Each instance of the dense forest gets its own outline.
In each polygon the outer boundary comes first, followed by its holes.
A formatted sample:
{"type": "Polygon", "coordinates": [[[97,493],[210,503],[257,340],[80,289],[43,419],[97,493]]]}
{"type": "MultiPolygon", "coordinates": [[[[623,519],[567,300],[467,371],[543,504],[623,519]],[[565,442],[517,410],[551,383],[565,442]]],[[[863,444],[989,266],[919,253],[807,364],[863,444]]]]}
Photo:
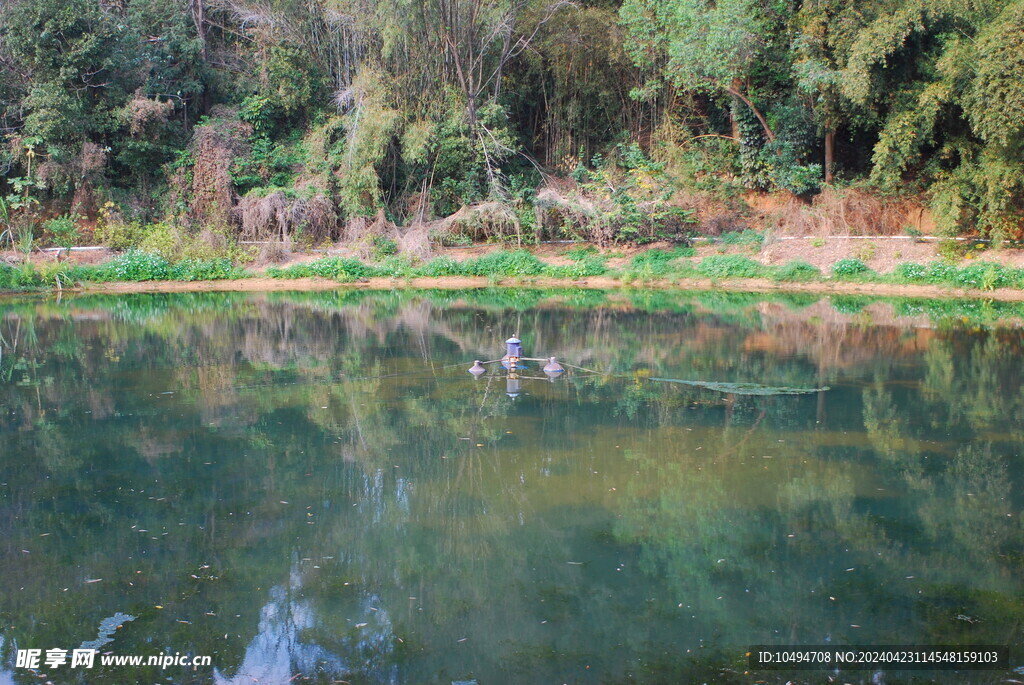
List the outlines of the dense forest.
{"type": "Polygon", "coordinates": [[[838,193],[912,197],[929,208],[941,233],[1020,237],[1024,217],[1024,0],[395,0],[0,0],[0,229],[12,244],[26,234],[59,243],[96,239],[117,247],[179,239],[185,234],[322,243],[384,226],[421,227],[419,239],[439,242],[499,237],[581,238],[604,242],[678,236],[701,224],[706,231],[742,229],[744,200],[751,191],[778,192],[807,204],[838,193]]]}

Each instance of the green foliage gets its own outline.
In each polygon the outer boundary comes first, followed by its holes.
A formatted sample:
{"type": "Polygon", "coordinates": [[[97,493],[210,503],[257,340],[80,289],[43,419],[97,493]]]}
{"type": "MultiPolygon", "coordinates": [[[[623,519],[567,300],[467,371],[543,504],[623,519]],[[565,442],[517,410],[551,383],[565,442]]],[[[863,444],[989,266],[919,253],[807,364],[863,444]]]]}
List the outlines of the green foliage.
{"type": "Polygon", "coordinates": [[[759,278],[768,275],[769,271],[765,266],[747,257],[735,255],[715,255],[704,258],[698,265],[696,270],[703,276],[714,279],[733,278],[759,278]]]}
{"type": "Polygon", "coordinates": [[[279,44],[271,46],[266,64],[266,82],[270,89],[268,93],[269,103],[274,111],[278,111],[285,117],[292,117],[305,114],[319,86],[320,75],[316,66],[310,59],[309,53],[298,46],[279,44]]]}
{"type": "Polygon", "coordinates": [[[914,263],[906,263],[898,265],[896,272],[900,279],[908,282],[950,286],[986,290],[1003,287],[1024,287],[1024,269],[1012,269],[996,263],[979,262],[960,268],[945,262],[933,262],[926,265],[914,263]]]}
{"type": "Polygon", "coordinates": [[[398,246],[396,241],[392,238],[380,235],[374,235],[372,239],[372,258],[376,261],[395,255],[398,251],[398,246]]]}
{"type": "Polygon", "coordinates": [[[734,245],[745,246],[753,248],[759,248],[763,245],[765,237],[764,234],[750,229],[744,229],[743,231],[735,232],[727,232],[722,234],[716,238],[716,242],[726,245],[734,245]]]}
{"type": "Polygon", "coordinates": [[[618,144],[611,159],[596,154],[591,161],[594,169],[580,171],[581,190],[590,197],[601,198],[612,210],[592,220],[606,223],[613,227],[615,241],[644,244],[663,239],[684,242],[688,240],[691,225],[696,223],[695,211],[667,204],[672,192],[672,180],[665,171],[665,163],[652,161],[635,143],[627,145],[618,144]]]}
{"type": "Polygon", "coordinates": [[[772,278],[778,281],[787,282],[796,282],[811,281],[820,279],[822,275],[820,269],[802,260],[792,260],[774,270],[772,274],[772,278]]]}
{"type": "Polygon", "coordinates": [[[115,250],[124,250],[139,247],[147,234],[147,228],[139,221],[109,221],[101,224],[96,228],[95,237],[97,242],[115,250]]]}
{"type": "Polygon", "coordinates": [[[146,253],[159,255],[169,262],[174,261],[180,257],[182,244],[182,236],[175,226],[161,223],[149,227],[138,246],[139,250],[146,253]]]}
{"type": "Polygon", "coordinates": [[[592,245],[581,245],[577,246],[572,246],[561,253],[566,257],[573,260],[581,260],[599,254],[598,248],[592,245]]]}
{"type": "Polygon", "coordinates": [[[665,276],[675,271],[681,270],[680,265],[676,260],[695,256],[695,249],[686,247],[681,247],[668,251],[656,249],[647,250],[636,255],[630,260],[628,271],[637,276],[649,278],[665,276]]]}
{"type": "Polygon", "coordinates": [[[393,255],[385,258],[373,271],[373,275],[395,278],[410,278],[418,274],[411,260],[408,256],[401,256],[393,255]]]}
{"type": "Polygon", "coordinates": [[[416,274],[427,277],[435,277],[458,276],[463,274],[463,269],[461,264],[450,257],[444,256],[437,257],[421,265],[416,274]]]}
{"type": "Polygon", "coordinates": [[[246,277],[245,271],[233,265],[230,259],[226,258],[216,259],[183,259],[170,268],[168,276],[171,280],[182,281],[215,280],[231,280],[246,277]]]}
{"type": "Polygon", "coordinates": [[[1010,2],[996,19],[986,26],[977,39],[977,55],[981,58],[975,68],[975,76],[966,97],[967,114],[974,131],[985,140],[995,145],[1005,147],[1020,143],[1024,130],[1024,2],[1010,2]]]}
{"type": "Polygon", "coordinates": [[[909,281],[925,281],[928,276],[928,270],[925,266],[918,263],[910,262],[905,262],[897,265],[895,272],[899,278],[909,281]]]}
{"type": "Polygon", "coordinates": [[[389,102],[389,89],[381,74],[365,66],[345,94],[348,101],[348,112],[343,118],[346,140],[338,171],[340,206],[346,216],[372,216],[381,205],[382,191],[379,165],[383,161],[389,145],[398,132],[401,115],[389,102]]]}
{"type": "Polygon", "coordinates": [[[604,275],[607,271],[606,258],[594,252],[579,250],[575,255],[571,264],[547,267],[547,274],[553,277],[575,279],[604,275]]]}
{"type": "Polygon", "coordinates": [[[965,242],[951,239],[941,241],[937,249],[939,256],[945,261],[951,263],[959,262],[966,254],[969,246],[965,242]]]}
{"type": "Polygon", "coordinates": [[[136,250],[131,250],[106,263],[97,274],[97,280],[128,281],[164,280],[170,277],[172,272],[170,263],[159,255],[136,250]]]}
{"type": "Polygon", "coordinates": [[[45,232],[45,236],[55,245],[62,247],[70,247],[76,244],[80,237],[80,233],[77,222],[78,217],[71,214],[66,214],[61,216],[50,219],[43,222],[43,227],[45,232]]]}
{"type": "Polygon", "coordinates": [[[18,291],[39,289],[47,286],[39,272],[28,263],[15,267],[0,262],[0,291],[18,291]]]}
{"type": "Polygon", "coordinates": [[[547,267],[536,256],[525,250],[518,250],[510,251],[500,250],[463,262],[463,271],[466,275],[479,276],[535,276],[543,274],[547,267]]]}
{"type": "Polygon", "coordinates": [[[77,153],[86,135],[111,131],[117,125],[113,114],[118,98],[125,96],[122,78],[124,69],[130,67],[134,52],[124,40],[129,36],[118,25],[115,17],[102,9],[99,4],[85,0],[25,0],[7,8],[4,24],[5,43],[12,55],[31,70],[34,82],[25,103],[29,112],[22,135],[40,137],[51,152],[59,157],[77,153]]]}
{"type": "Polygon", "coordinates": [[[626,44],[630,54],[638,64],[652,67],[665,60],[665,73],[677,86],[701,88],[707,90],[730,87],[734,79],[745,76],[757,57],[765,27],[757,6],[749,0],[726,0],[718,2],[703,0],[626,0],[622,5],[620,15],[631,40],[626,44]]]}
{"type": "Polygon", "coordinates": [[[860,278],[874,273],[862,260],[854,258],[841,259],[834,263],[832,267],[832,274],[837,278],[843,279],[860,278]]]}
{"type": "Polygon", "coordinates": [[[137,250],[130,250],[99,266],[75,266],[68,271],[67,278],[74,281],[114,282],[123,281],[132,282],[156,280],[188,281],[238,279],[248,275],[245,271],[237,267],[227,258],[203,259],[185,258],[173,264],[160,255],[137,250]]]}
{"type": "MultiPolygon", "coordinates": [[[[75,211],[90,215],[106,199],[121,199],[124,222],[102,222],[103,239],[120,248],[142,245],[133,224],[171,216],[191,229],[233,224],[237,197],[281,191],[291,198],[324,198],[315,212],[323,224],[381,213],[398,223],[450,215],[468,204],[490,199],[510,207],[521,237],[584,236],[602,243],[688,239],[696,206],[741,213],[744,188],[784,191],[807,198],[821,189],[826,139],[843,182],[867,178],[879,191],[924,194],[941,232],[951,236],[973,231],[998,239],[1024,236],[1024,4],[1019,0],[967,3],[910,1],[789,3],[773,0],[632,0],[577,3],[452,3],[443,17],[437,3],[272,2],[257,12],[211,8],[199,26],[181,0],[20,0],[6,4],[0,39],[0,166],[8,170],[1,185],[12,219],[0,231],[10,239],[13,220],[75,211]],[[573,171],[580,193],[557,217],[533,206],[543,174],[573,171]],[[236,129],[210,127],[213,121],[236,123],[236,129]]],[[[40,238],[58,238],[43,226],[40,238]]]]}
{"type": "Polygon", "coordinates": [[[285,278],[289,279],[315,277],[327,278],[342,281],[350,281],[377,275],[376,270],[356,259],[336,257],[329,257],[305,263],[291,265],[284,268],[272,267],[267,270],[267,275],[274,278],[285,278]]]}

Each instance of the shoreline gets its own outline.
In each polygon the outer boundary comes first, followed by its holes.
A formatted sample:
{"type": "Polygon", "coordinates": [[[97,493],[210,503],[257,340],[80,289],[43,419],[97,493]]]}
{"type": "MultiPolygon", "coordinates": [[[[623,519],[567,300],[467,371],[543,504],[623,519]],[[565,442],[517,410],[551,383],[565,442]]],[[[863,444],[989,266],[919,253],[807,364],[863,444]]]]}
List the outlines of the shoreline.
{"type": "MultiPolygon", "coordinates": [[[[231,280],[183,281],[150,281],[89,283],[83,287],[63,289],[64,293],[110,294],[208,292],[322,291],[352,289],[379,290],[447,290],[495,288],[549,289],[564,288],[616,291],[659,290],[699,291],[723,290],[731,292],[800,293],[936,299],[994,300],[1008,302],[1024,302],[1024,290],[1009,288],[982,290],[922,284],[894,284],[862,282],[779,282],[763,278],[718,280],[703,278],[653,279],[638,283],[625,284],[613,277],[599,276],[575,280],[549,277],[508,277],[496,280],[488,277],[417,277],[406,279],[379,277],[347,282],[317,277],[286,279],[256,276],[231,280]]],[[[9,292],[5,296],[28,294],[9,292]]]]}

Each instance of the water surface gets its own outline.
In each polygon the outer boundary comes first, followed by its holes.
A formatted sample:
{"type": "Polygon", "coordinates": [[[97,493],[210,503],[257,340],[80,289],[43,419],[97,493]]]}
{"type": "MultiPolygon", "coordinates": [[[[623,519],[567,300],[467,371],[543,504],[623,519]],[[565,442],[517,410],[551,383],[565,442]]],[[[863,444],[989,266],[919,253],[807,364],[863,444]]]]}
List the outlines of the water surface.
{"type": "MultiPolygon", "coordinates": [[[[1012,667],[1024,663],[1022,624],[1022,332],[1013,322],[996,326],[982,304],[955,311],[929,304],[656,293],[615,296],[589,292],[480,291],[472,293],[360,293],[143,295],[0,301],[0,520],[4,582],[0,597],[0,682],[36,683],[36,675],[13,666],[15,648],[70,649],[104,638],[110,654],[210,654],[214,669],[103,667],[39,671],[55,682],[262,682],[451,683],[787,682],[794,674],[745,673],[746,646],[757,644],[1010,644],[1012,667]],[[519,333],[530,356],[554,355],[581,367],[552,382],[530,367],[515,398],[498,368],[478,380],[465,372],[474,359],[494,360],[512,333],[519,333]],[[652,377],[830,389],[807,395],[735,396],[652,377]]],[[[923,682],[1005,682],[1012,672],[918,673],[923,682]]],[[[865,682],[872,673],[840,674],[844,682],[865,682]]],[[[795,682],[823,682],[824,674],[803,673],[795,682]]],[[[910,674],[890,673],[882,682],[910,682],[910,674]]]]}

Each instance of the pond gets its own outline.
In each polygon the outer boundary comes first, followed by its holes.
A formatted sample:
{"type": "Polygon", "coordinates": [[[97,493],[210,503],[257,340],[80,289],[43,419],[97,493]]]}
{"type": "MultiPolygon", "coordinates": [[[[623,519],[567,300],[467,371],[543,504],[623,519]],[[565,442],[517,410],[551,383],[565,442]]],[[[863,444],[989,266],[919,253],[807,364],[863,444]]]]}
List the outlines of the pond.
{"type": "MultiPolygon", "coordinates": [[[[0,622],[0,683],[74,682],[273,683],[745,683],[826,682],[824,672],[747,672],[746,649],[755,644],[1008,644],[1011,670],[1024,664],[1024,530],[1021,519],[1024,466],[1021,312],[983,303],[878,302],[702,293],[483,290],[468,292],[359,292],[102,296],[0,300],[0,529],[4,540],[0,622]],[[211,666],[16,667],[17,649],[81,649],[116,655],[206,655],[211,666]],[[515,390],[497,364],[479,379],[466,372],[473,361],[500,358],[504,339],[518,332],[528,356],[557,356],[572,367],[552,381],[531,362],[515,390]],[[806,394],[745,394],[656,378],[822,390],[806,394]]],[[[1005,682],[1020,675],[1005,671],[835,673],[836,682],[1005,682]]]]}

